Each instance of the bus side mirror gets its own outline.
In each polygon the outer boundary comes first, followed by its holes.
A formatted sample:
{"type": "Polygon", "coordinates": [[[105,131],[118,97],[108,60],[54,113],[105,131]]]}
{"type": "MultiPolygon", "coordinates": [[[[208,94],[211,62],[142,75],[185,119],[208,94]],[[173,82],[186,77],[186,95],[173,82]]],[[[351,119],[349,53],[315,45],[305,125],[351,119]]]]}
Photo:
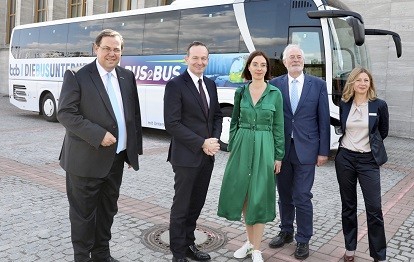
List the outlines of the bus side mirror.
{"type": "Polygon", "coordinates": [[[392,31],[379,29],[365,29],[365,35],[391,35],[395,44],[396,48],[397,56],[398,58],[401,57],[402,53],[402,48],[401,39],[398,33],[392,31]]]}
{"type": "Polygon", "coordinates": [[[347,17],[347,21],[348,23],[351,27],[353,31],[355,42],[356,45],[360,46],[364,44],[365,38],[365,30],[362,17],[360,14],[352,11],[342,10],[318,10],[316,11],[308,11],[307,13],[308,17],[312,19],[329,18],[347,17]]]}
{"type": "Polygon", "coordinates": [[[353,17],[349,17],[347,20],[348,23],[352,28],[356,45],[359,46],[363,45],[365,41],[365,30],[364,26],[358,19],[353,17]]]}

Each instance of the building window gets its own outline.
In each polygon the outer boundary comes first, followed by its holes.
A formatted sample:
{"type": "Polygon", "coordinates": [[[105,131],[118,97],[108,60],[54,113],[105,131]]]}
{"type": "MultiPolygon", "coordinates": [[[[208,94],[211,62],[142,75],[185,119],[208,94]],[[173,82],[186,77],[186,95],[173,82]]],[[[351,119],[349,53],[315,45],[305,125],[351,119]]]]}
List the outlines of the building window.
{"type": "Polygon", "coordinates": [[[42,22],[47,21],[47,0],[36,0],[35,3],[36,3],[35,12],[35,21],[33,22],[42,22]]]}
{"type": "Polygon", "coordinates": [[[85,16],[86,10],[86,0],[69,0],[69,17],[78,17],[85,16]]]}
{"type": "Polygon", "coordinates": [[[7,31],[6,36],[6,43],[10,43],[11,34],[13,29],[15,26],[16,8],[16,0],[8,0],[7,5],[8,3],[7,10],[8,14],[6,30],[7,31]]]}
{"type": "Polygon", "coordinates": [[[169,5],[173,2],[175,1],[173,0],[158,0],[160,6],[169,5]]]}
{"type": "Polygon", "coordinates": [[[120,11],[131,10],[131,0],[109,0],[109,12],[116,12],[120,11]]]}

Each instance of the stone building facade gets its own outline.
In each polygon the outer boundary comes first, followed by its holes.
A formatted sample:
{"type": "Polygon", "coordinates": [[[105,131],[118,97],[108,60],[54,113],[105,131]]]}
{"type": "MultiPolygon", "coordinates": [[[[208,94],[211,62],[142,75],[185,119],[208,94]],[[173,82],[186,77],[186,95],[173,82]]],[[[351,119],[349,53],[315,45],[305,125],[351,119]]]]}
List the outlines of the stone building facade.
{"type": "Polygon", "coordinates": [[[389,106],[390,118],[390,135],[402,137],[414,138],[414,65],[413,61],[414,57],[414,36],[412,33],[414,29],[414,15],[410,10],[414,10],[414,1],[408,0],[368,0],[364,1],[356,0],[343,0],[351,9],[359,13],[364,17],[365,28],[374,28],[390,30],[398,33],[402,40],[402,56],[397,58],[394,44],[391,37],[377,36],[367,36],[366,41],[369,47],[375,84],[379,92],[379,97],[386,100],[389,106]]]}

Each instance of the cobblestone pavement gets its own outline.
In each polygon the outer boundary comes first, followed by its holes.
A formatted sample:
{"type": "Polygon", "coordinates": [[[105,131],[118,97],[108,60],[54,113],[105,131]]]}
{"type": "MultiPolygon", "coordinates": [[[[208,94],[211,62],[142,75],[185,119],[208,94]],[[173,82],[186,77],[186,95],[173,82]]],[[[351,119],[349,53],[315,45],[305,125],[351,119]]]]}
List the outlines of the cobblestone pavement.
{"type": "MultiPolygon", "coordinates": [[[[35,113],[22,111],[10,105],[7,97],[0,96],[0,135],[0,261],[73,261],[73,256],[70,235],[64,173],[57,163],[64,132],[63,127],[58,123],[48,123],[35,113]]],[[[144,129],[144,155],[140,157],[140,170],[137,172],[126,170],[119,200],[119,212],[115,218],[111,243],[112,256],[123,262],[134,261],[171,261],[172,256],[168,251],[148,245],[145,236],[155,227],[167,227],[173,194],[173,173],[169,164],[166,160],[169,138],[164,131],[144,129]]],[[[385,141],[390,161],[381,168],[384,218],[388,243],[388,261],[414,261],[414,140],[391,137],[385,141]]],[[[327,165],[317,168],[314,190],[314,235],[310,243],[311,255],[306,261],[342,261],[344,246],[340,220],[340,201],[332,157],[327,165]]],[[[251,259],[237,260],[232,258],[232,254],[245,240],[243,223],[226,221],[216,215],[218,197],[223,173],[228,153],[220,152],[217,156],[211,183],[205,206],[198,224],[223,234],[222,245],[209,250],[213,261],[251,261],[251,259]]],[[[295,247],[293,243],[279,249],[268,249],[268,242],[278,231],[278,219],[271,223],[267,223],[262,248],[265,261],[297,261],[293,256],[295,247]]],[[[369,256],[364,206],[360,193],[358,208],[360,223],[356,261],[373,261],[369,256]]]]}

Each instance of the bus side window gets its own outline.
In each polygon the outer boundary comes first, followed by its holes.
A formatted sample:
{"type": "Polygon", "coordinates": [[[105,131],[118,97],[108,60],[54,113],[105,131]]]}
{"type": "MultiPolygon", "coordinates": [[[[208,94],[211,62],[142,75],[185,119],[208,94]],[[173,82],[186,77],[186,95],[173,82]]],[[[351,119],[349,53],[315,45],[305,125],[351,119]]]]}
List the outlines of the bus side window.
{"type": "Polygon", "coordinates": [[[103,20],[94,20],[88,21],[74,23],[69,25],[67,47],[66,56],[71,57],[93,57],[94,55],[93,49],[91,43],[91,36],[93,40],[99,33],[102,29],[103,20]]]}
{"type": "Polygon", "coordinates": [[[55,58],[64,57],[66,52],[66,46],[68,34],[68,24],[61,24],[59,25],[45,26],[40,28],[39,47],[39,58],[55,58]]]}
{"type": "MultiPolygon", "coordinates": [[[[178,48],[180,53],[185,53],[188,44],[194,41],[200,41],[204,43],[208,46],[210,53],[230,53],[239,52],[241,41],[242,40],[233,9],[231,5],[226,5],[222,6],[215,6],[182,10],[180,23],[179,46],[178,48]]],[[[246,49],[244,42],[243,43],[242,50],[246,49]]]]}
{"type": "Polygon", "coordinates": [[[22,29],[20,33],[20,43],[19,58],[23,59],[34,58],[38,58],[39,52],[38,48],[39,34],[39,28],[29,28],[25,29],[22,29]]]}
{"type": "Polygon", "coordinates": [[[117,30],[123,37],[125,45],[123,50],[122,55],[142,55],[143,40],[144,20],[144,15],[131,15],[133,16],[119,17],[105,19],[103,24],[103,28],[113,28],[117,30]]]}
{"type": "Polygon", "coordinates": [[[12,38],[10,43],[11,47],[11,51],[12,55],[15,59],[19,58],[19,53],[21,48],[20,45],[20,34],[21,30],[15,30],[13,33],[12,38]]]}
{"type": "Polygon", "coordinates": [[[168,12],[157,13],[147,14],[145,17],[144,42],[143,47],[143,55],[161,54],[177,54],[178,42],[178,37],[179,21],[180,11],[170,11],[168,12]]]}

